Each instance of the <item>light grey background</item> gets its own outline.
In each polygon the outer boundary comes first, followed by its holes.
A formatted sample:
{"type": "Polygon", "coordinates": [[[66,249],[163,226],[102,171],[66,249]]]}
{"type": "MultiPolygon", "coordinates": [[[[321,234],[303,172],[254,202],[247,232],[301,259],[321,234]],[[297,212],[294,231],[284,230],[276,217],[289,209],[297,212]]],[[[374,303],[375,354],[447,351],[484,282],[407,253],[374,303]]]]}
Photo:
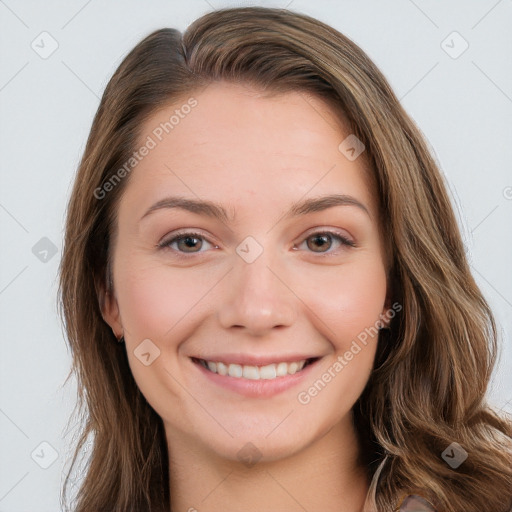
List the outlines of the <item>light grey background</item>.
{"type": "Polygon", "coordinates": [[[211,0],[175,1],[30,1],[0,0],[1,67],[0,72],[0,124],[1,156],[0,223],[2,242],[0,273],[0,298],[2,349],[0,363],[0,512],[58,511],[62,473],[69,461],[73,431],[65,428],[74,403],[75,383],[61,388],[71,363],[55,308],[56,278],[62,243],[64,212],[73,177],[105,84],[128,51],[149,32],[165,26],[183,29],[201,14],[224,6],[255,5],[286,7],[312,15],[334,26],[358,43],[384,72],[403,104],[425,134],[446,175],[475,277],[496,314],[503,344],[489,399],[500,409],[512,411],[512,171],[512,24],[512,0],[445,1],[423,0],[365,1],[301,0],[246,3],[211,0]],[[52,37],[59,46],[53,54],[42,59],[41,53],[51,51],[52,37]],[[54,245],[57,253],[43,253],[54,245]]]}

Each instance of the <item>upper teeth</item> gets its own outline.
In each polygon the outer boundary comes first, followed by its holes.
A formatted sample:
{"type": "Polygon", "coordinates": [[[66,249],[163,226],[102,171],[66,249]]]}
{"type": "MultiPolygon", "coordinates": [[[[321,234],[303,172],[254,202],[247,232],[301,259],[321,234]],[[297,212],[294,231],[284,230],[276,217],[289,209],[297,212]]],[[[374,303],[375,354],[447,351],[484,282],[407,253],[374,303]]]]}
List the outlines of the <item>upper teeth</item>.
{"type": "Polygon", "coordinates": [[[222,362],[214,362],[201,360],[201,363],[211,371],[220,375],[226,375],[237,378],[243,378],[255,380],[264,379],[271,379],[294,374],[303,368],[307,360],[298,361],[289,363],[283,362],[260,367],[256,366],[233,364],[226,364],[222,362]]]}

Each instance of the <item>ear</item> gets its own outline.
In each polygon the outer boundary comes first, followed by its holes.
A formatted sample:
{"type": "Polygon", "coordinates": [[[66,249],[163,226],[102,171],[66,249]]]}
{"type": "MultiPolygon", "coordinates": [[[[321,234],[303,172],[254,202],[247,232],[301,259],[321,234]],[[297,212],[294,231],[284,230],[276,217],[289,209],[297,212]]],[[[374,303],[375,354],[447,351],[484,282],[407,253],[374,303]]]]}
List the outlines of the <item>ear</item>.
{"type": "Polygon", "coordinates": [[[114,292],[101,290],[98,295],[99,304],[103,319],[111,327],[114,334],[118,339],[122,336],[124,331],[118,303],[114,292]]]}

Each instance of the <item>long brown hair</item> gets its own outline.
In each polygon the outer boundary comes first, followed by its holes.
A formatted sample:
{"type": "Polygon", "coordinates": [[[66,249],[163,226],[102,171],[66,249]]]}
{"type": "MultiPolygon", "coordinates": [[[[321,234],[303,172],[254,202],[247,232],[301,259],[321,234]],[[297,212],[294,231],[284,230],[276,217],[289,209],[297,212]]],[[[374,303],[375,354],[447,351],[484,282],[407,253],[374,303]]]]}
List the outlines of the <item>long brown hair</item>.
{"type": "MultiPolygon", "coordinates": [[[[340,110],[351,132],[363,142],[377,188],[383,229],[391,251],[393,300],[403,305],[403,310],[391,322],[391,329],[380,334],[374,372],[353,410],[371,483],[367,509],[394,510],[403,494],[419,493],[445,512],[503,512],[512,506],[511,422],[488,408],[484,399],[498,349],[494,316],[472,277],[443,178],[420,132],[402,108],[383,75],[360,48],[336,30],[312,18],[286,10],[252,7],[217,10],[198,19],[183,33],[167,28],[152,32],[127,55],[107,85],[96,114],[69,201],[60,276],[60,305],[73,358],[71,372],[77,377],[78,393],[77,407],[84,422],[72,462],[74,466],[86,441],[93,437],[87,468],[73,507],[76,512],[170,511],[168,454],[162,421],[140,392],[131,373],[124,345],[118,343],[101,314],[102,297],[111,290],[109,263],[116,230],[117,206],[130,173],[100,194],[137,147],[140,127],[156,110],[184,98],[219,79],[251,84],[270,92],[303,91],[319,96],[340,110]],[[441,455],[456,442],[469,456],[454,470],[441,455]]],[[[69,478],[62,489],[64,502],[69,478]]]]}

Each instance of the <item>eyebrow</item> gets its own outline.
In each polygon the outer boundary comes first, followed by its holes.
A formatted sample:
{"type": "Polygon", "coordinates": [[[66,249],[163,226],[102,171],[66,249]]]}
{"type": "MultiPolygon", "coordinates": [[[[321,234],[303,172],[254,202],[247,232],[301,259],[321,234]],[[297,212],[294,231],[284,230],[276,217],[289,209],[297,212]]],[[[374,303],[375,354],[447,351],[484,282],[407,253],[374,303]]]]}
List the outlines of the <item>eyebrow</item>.
{"type": "MultiPolygon", "coordinates": [[[[171,196],[160,200],[151,206],[141,218],[140,221],[156,210],[178,208],[198,214],[217,219],[223,222],[231,222],[235,220],[235,214],[228,214],[228,212],[221,204],[207,200],[199,200],[175,196],[171,196]]],[[[330,195],[307,199],[293,204],[289,209],[280,219],[306,215],[310,213],[321,211],[337,206],[351,206],[356,207],[367,214],[371,218],[368,208],[353,196],[341,194],[332,194],[330,195]]]]}

